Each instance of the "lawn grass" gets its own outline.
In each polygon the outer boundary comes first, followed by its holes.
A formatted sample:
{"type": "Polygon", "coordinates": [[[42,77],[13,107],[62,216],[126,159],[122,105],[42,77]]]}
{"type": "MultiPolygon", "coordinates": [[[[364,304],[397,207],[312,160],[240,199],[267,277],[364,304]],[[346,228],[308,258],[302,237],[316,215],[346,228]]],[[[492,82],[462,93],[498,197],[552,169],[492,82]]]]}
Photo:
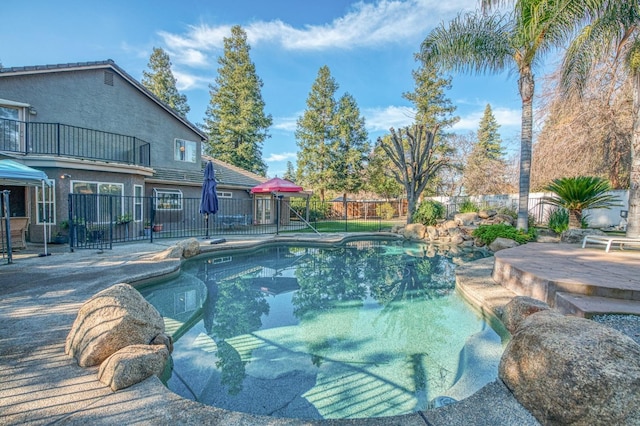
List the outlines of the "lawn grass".
{"type": "MultiPolygon", "coordinates": [[[[390,231],[393,225],[397,224],[396,222],[388,221],[384,221],[380,222],[376,221],[348,221],[345,227],[345,221],[324,221],[311,224],[320,232],[367,232],[390,231]]],[[[287,232],[315,232],[309,228],[304,228],[306,229],[291,231],[284,231],[287,232]]]]}

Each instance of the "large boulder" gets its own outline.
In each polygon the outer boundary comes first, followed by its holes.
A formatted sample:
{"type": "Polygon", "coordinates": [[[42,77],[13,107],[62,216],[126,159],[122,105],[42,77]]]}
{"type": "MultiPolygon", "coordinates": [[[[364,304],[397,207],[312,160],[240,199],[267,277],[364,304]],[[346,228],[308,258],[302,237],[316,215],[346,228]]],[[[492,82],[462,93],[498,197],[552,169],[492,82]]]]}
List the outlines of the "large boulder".
{"type": "Polygon", "coordinates": [[[131,345],[119,350],[107,358],[100,366],[98,374],[98,379],[115,391],[128,387],[140,382],[153,375],[160,376],[164,369],[167,360],[169,356],[169,351],[165,345],[131,345]]]}
{"type": "Polygon", "coordinates": [[[519,245],[520,244],[513,240],[501,237],[498,237],[488,246],[491,251],[496,252],[504,249],[511,248],[519,246],[519,245]]]}
{"type": "Polygon", "coordinates": [[[423,239],[425,235],[426,229],[425,225],[418,223],[413,223],[405,226],[403,231],[403,235],[406,239],[413,240],[419,240],[423,239]]]}
{"type": "Polygon", "coordinates": [[[479,220],[477,213],[470,212],[472,213],[458,213],[454,215],[454,221],[460,226],[468,226],[472,224],[477,221],[479,220]]]}
{"type": "Polygon", "coordinates": [[[561,316],[552,311],[542,311],[531,315],[522,322],[506,348],[499,365],[499,376],[521,404],[528,410],[544,425],[640,425],[640,345],[618,331],[583,318],[561,316]]]}
{"type": "Polygon", "coordinates": [[[120,283],[98,293],[82,305],[66,341],[65,350],[67,354],[76,358],[80,366],[87,367],[98,365],[115,352],[127,346],[139,344],[148,344],[159,334],[164,332],[164,322],[157,310],[150,304],[130,284],[120,283]]]}
{"type": "Polygon", "coordinates": [[[186,259],[193,257],[200,254],[200,246],[198,240],[195,238],[191,238],[178,242],[177,245],[182,248],[182,256],[186,259]]]}
{"type": "Polygon", "coordinates": [[[517,296],[510,301],[504,308],[501,315],[501,320],[505,327],[511,334],[515,334],[515,333],[522,322],[528,317],[537,312],[550,309],[549,305],[546,303],[530,297],[524,296],[517,296]]]}
{"type": "Polygon", "coordinates": [[[568,229],[562,233],[560,238],[562,243],[582,243],[583,239],[585,235],[606,235],[605,233],[599,230],[595,229],[568,229]]]}

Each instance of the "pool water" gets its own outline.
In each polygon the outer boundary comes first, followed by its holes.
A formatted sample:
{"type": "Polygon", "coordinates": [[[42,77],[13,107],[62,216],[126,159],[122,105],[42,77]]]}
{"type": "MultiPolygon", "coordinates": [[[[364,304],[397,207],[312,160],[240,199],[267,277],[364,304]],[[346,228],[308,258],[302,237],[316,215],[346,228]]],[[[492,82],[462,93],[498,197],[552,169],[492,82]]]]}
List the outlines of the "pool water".
{"type": "Polygon", "coordinates": [[[228,254],[188,261],[177,278],[141,289],[141,294],[163,314],[167,330],[174,337],[174,351],[164,379],[170,389],[183,397],[226,409],[269,416],[310,419],[376,417],[404,414],[429,408],[444,395],[458,400],[468,396],[495,378],[504,343],[499,335],[455,293],[455,264],[483,256],[482,252],[462,251],[448,253],[429,245],[384,241],[360,241],[333,248],[277,246],[240,254],[228,254]]]}

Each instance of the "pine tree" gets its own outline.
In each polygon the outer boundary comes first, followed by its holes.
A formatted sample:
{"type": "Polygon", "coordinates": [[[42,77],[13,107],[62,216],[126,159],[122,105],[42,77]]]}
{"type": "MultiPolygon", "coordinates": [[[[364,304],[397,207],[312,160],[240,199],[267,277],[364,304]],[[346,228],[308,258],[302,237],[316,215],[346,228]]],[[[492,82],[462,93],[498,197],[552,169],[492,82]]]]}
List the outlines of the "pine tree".
{"type": "Polygon", "coordinates": [[[186,96],[179,93],[176,87],[176,80],[171,70],[171,64],[169,55],[162,48],[154,48],[147,66],[152,71],[143,71],[142,84],[162,101],[172,108],[184,118],[191,108],[188,106],[186,96]]]}
{"type": "Polygon", "coordinates": [[[466,194],[471,195],[499,194],[506,191],[508,186],[506,182],[506,163],[503,157],[503,153],[500,136],[498,132],[499,126],[493,115],[490,105],[488,104],[485,109],[483,117],[481,120],[477,134],[477,140],[467,161],[464,172],[463,183],[466,194]]]}
{"type": "Polygon", "coordinates": [[[319,191],[321,200],[324,202],[325,195],[332,172],[330,168],[332,159],[332,145],[335,140],[334,126],[336,107],[335,94],[339,86],[331,75],[330,70],[326,65],[319,69],[317,77],[312,86],[306,102],[307,108],[302,116],[297,121],[297,127],[295,135],[299,149],[297,161],[298,168],[297,173],[298,183],[312,186],[319,191]]]}
{"type": "Polygon", "coordinates": [[[499,127],[500,127],[493,114],[490,104],[487,104],[484,111],[483,116],[480,122],[478,132],[477,131],[478,144],[486,154],[487,158],[496,159],[501,159],[503,156],[503,152],[501,144],[502,143],[500,135],[498,131],[499,127]]]}
{"type": "Polygon", "coordinates": [[[414,104],[416,111],[415,123],[424,126],[428,129],[433,129],[437,124],[441,130],[443,130],[455,124],[460,118],[453,115],[456,108],[452,103],[450,99],[446,97],[445,90],[451,89],[451,78],[446,79],[439,76],[436,70],[433,66],[423,66],[416,70],[412,71],[415,87],[414,92],[405,92],[402,96],[414,104]]]}
{"type": "Polygon", "coordinates": [[[260,175],[265,176],[267,167],[262,158],[262,145],[265,139],[269,137],[268,130],[272,123],[272,117],[264,112],[265,104],[261,96],[262,80],[257,76],[255,66],[250,58],[246,32],[239,25],[231,28],[231,37],[224,39],[224,54],[218,58],[219,68],[215,84],[210,85],[210,103],[206,111],[205,128],[209,136],[208,152],[216,158],[260,175]]]}
{"type": "Polygon", "coordinates": [[[368,133],[365,127],[365,120],[361,115],[355,99],[350,94],[346,93],[339,100],[334,120],[334,140],[331,151],[332,159],[329,166],[331,177],[328,185],[330,189],[342,191],[345,198],[347,192],[358,192],[363,186],[363,172],[370,147],[368,140],[368,133]]]}
{"type": "Polygon", "coordinates": [[[295,180],[296,180],[294,167],[291,161],[287,161],[286,166],[286,170],[284,175],[283,178],[290,181],[295,182],[295,180]]]}

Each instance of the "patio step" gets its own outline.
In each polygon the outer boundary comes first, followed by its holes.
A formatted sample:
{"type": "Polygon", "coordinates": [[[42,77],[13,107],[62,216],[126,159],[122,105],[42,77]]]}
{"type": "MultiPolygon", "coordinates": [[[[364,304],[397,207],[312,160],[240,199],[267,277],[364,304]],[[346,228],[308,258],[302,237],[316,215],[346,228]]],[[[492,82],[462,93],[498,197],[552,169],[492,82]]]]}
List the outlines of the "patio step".
{"type": "Polygon", "coordinates": [[[555,307],[563,313],[586,318],[590,318],[595,315],[604,314],[625,314],[640,315],[640,301],[587,295],[561,292],[557,292],[555,299],[555,307]]]}

